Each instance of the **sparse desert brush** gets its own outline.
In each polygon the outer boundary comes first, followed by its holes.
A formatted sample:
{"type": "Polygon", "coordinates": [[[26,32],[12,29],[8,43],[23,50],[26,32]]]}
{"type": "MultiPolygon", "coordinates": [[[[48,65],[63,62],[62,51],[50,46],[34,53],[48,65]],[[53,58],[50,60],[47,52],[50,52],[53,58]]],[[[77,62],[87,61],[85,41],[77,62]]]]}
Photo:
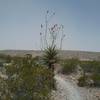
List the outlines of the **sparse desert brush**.
{"type": "Polygon", "coordinates": [[[99,74],[97,73],[96,73],[92,75],[91,78],[94,82],[94,86],[99,87],[100,87],[100,72],[99,74]]]}
{"type": "Polygon", "coordinates": [[[100,62],[98,61],[81,61],[80,66],[81,67],[82,67],[84,75],[83,73],[83,76],[78,79],[78,85],[81,86],[82,85],[83,86],[87,86],[87,85],[89,81],[86,80],[90,80],[92,82],[89,82],[93,85],[92,86],[98,87],[99,86],[100,88],[100,62]],[[87,78],[84,77],[88,76],[87,77],[87,78]]]}
{"type": "Polygon", "coordinates": [[[63,61],[62,66],[62,72],[65,74],[69,74],[75,72],[79,61],[78,60],[78,59],[73,58],[71,59],[67,59],[63,61]]]}
{"type": "MultiPolygon", "coordinates": [[[[48,100],[50,99],[49,95],[52,89],[54,89],[54,80],[53,75],[54,77],[53,71],[49,69],[46,67],[39,65],[37,66],[33,64],[34,60],[31,58],[24,57],[19,60],[15,61],[17,63],[13,63],[12,65],[5,67],[6,71],[6,76],[7,74],[8,78],[4,80],[5,79],[0,79],[0,83],[1,89],[0,87],[0,92],[2,95],[0,97],[1,100],[4,100],[4,96],[6,100],[9,98],[9,100],[14,100],[12,99],[19,100],[48,100]],[[20,61],[21,63],[18,62],[20,61]],[[5,89],[2,89],[3,88],[5,89]]],[[[17,59],[12,59],[15,60],[17,59]]]]}

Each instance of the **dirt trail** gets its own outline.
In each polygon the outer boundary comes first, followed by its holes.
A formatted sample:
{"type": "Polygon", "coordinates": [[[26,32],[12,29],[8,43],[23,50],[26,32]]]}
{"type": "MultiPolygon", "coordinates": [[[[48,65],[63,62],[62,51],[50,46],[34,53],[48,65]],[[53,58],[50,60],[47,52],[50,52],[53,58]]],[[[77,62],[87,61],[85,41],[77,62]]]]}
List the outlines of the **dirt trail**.
{"type": "Polygon", "coordinates": [[[75,84],[75,87],[74,84],[70,82],[70,81],[63,77],[59,74],[56,74],[55,77],[55,79],[57,83],[57,94],[55,94],[59,96],[55,96],[55,100],[83,100],[83,99],[80,95],[80,91],[79,93],[78,88],[75,84]]]}

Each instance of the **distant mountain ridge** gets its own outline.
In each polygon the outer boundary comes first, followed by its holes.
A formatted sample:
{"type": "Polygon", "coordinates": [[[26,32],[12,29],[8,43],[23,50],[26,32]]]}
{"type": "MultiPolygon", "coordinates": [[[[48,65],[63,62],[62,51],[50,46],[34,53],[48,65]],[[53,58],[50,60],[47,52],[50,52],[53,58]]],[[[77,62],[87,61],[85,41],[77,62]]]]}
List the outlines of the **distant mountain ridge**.
{"type": "MultiPolygon", "coordinates": [[[[78,58],[82,60],[100,60],[100,52],[96,52],[82,51],[81,51],[67,50],[63,50],[59,52],[59,54],[62,58],[66,59],[67,58],[78,58]]],[[[26,54],[32,54],[33,57],[38,56],[40,56],[44,53],[42,51],[36,50],[0,50],[0,54],[4,54],[14,56],[24,56],[26,54]]]]}

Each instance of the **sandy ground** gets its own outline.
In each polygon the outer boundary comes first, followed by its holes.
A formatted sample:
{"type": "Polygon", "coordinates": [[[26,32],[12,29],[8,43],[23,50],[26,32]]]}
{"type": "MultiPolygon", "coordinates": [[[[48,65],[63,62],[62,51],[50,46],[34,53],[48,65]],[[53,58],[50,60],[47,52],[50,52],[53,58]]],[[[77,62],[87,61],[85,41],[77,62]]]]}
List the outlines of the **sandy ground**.
{"type": "Polygon", "coordinates": [[[55,100],[100,100],[100,88],[94,88],[82,87],[78,87],[76,83],[77,83],[77,81],[75,77],[75,75],[73,76],[74,75],[70,76],[72,75],[68,76],[67,76],[60,74],[59,75],[55,75],[56,82],[57,86],[57,90],[52,92],[53,96],[52,95],[52,100],[54,99],[55,100]]]}

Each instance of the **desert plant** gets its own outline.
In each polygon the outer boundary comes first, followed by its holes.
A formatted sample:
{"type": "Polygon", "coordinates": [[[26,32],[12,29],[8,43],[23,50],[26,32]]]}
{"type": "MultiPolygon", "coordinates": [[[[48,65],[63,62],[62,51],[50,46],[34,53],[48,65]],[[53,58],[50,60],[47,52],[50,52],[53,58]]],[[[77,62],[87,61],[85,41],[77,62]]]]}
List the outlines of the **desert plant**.
{"type": "Polygon", "coordinates": [[[85,76],[81,76],[78,80],[78,86],[83,87],[87,85],[87,81],[86,83],[87,78],[85,76]]]}
{"type": "Polygon", "coordinates": [[[49,10],[47,10],[45,20],[45,27],[43,27],[42,23],[41,26],[42,32],[40,32],[41,50],[43,50],[44,53],[43,58],[44,63],[51,69],[52,68],[53,70],[53,64],[57,62],[57,54],[58,54],[57,50],[61,50],[62,48],[63,38],[64,40],[65,35],[63,31],[64,27],[63,25],[55,24],[51,26],[50,27],[49,22],[52,17],[51,17],[47,15],[51,14],[50,15],[53,16],[56,14],[54,13],[52,13],[52,15],[49,10]],[[48,18],[50,17],[50,19],[48,18]],[[44,28],[44,32],[43,30],[44,28]]]}
{"type": "Polygon", "coordinates": [[[50,46],[44,50],[44,53],[43,58],[44,64],[46,64],[50,69],[54,69],[53,66],[53,64],[57,62],[58,60],[58,56],[57,55],[58,53],[56,49],[56,46],[50,46]]]}
{"type": "Polygon", "coordinates": [[[89,86],[100,86],[100,62],[98,61],[81,61],[80,66],[81,67],[82,67],[84,73],[82,78],[81,76],[78,81],[79,81],[78,84],[81,85],[87,86],[88,85],[88,81],[91,85],[89,86]],[[86,77],[87,75],[87,78],[84,77],[86,77]],[[89,81],[90,79],[90,83],[89,81]],[[84,78],[84,81],[83,79],[84,78]]]}
{"type": "Polygon", "coordinates": [[[0,96],[0,100],[48,100],[50,99],[49,94],[50,94],[52,89],[54,89],[54,80],[53,75],[54,77],[53,71],[45,67],[40,65],[41,66],[34,66],[33,64],[33,60],[34,59],[25,57],[20,59],[21,63],[21,64],[16,62],[16,63],[13,64],[6,67],[6,73],[8,77],[6,80],[0,79],[0,86],[3,86],[1,87],[0,88],[0,94],[3,94],[0,96]]]}
{"type": "Polygon", "coordinates": [[[100,74],[96,73],[92,75],[91,78],[94,82],[94,86],[99,87],[100,87],[100,74]]]}
{"type": "Polygon", "coordinates": [[[69,74],[75,72],[77,67],[78,61],[78,59],[77,59],[71,58],[73,59],[68,59],[63,62],[62,64],[63,68],[62,66],[62,72],[65,74],[69,74]]]}

